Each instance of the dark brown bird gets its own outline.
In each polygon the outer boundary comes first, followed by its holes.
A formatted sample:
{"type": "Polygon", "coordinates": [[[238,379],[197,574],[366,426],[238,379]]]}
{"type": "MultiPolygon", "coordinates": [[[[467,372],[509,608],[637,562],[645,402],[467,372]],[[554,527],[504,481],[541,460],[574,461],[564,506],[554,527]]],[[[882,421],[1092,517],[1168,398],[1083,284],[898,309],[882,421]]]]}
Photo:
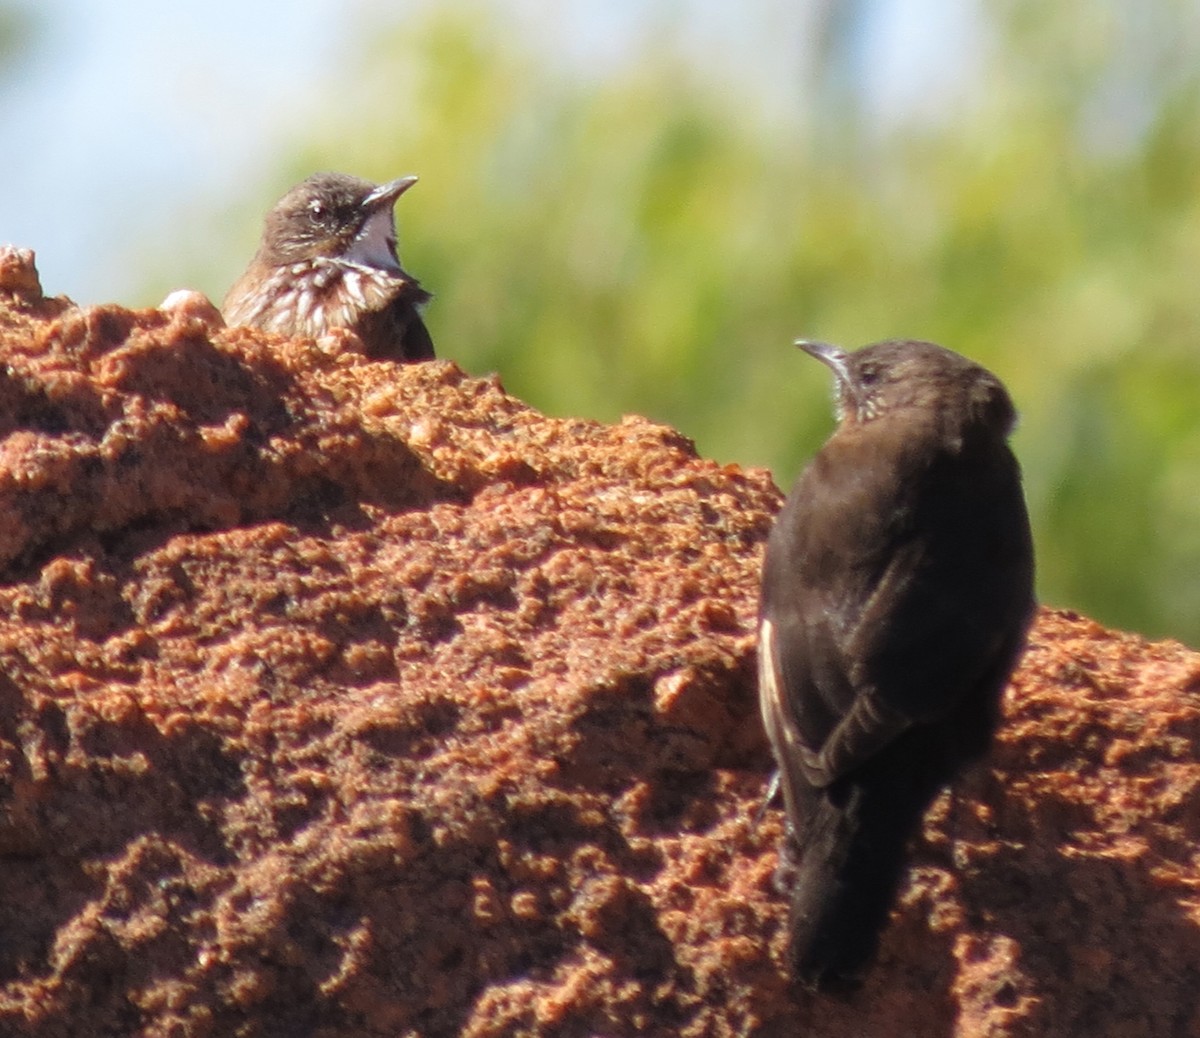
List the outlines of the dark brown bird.
{"type": "Polygon", "coordinates": [[[929,804],[966,763],[985,754],[998,721],[1000,697],[1024,645],[1033,614],[1033,548],[1018,464],[1006,443],[1016,415],[1002,382],[982,367],[933,343],[892,340],[847,353],[833,346],[802,341],[796,344],[834,370],[839,427],[798,478],[770,535],[763,568],[759,637],[759,689],[762,714],[779,765],[788,824],[780,875],[791,883],[789,946],[793,975],[806,987],[835,991],[853,989],[872,956],[904,871],[906,845],[929,804]]]}
{"type": "Polygon", "coordinates": [[[227,325],[248,325],[284,335],[318,337],[342,327],[357,333],[370,356],[411,362],[435,358],[432,342],[418,310],[431,296],[401,267],[397,257],[393,207],[399,196],[418,180],[412,175],[381,185],[340,173],[317,173],[290,189],[267,214],[261,244],[251,263],[227,294],[221,310],[227,325]]]}

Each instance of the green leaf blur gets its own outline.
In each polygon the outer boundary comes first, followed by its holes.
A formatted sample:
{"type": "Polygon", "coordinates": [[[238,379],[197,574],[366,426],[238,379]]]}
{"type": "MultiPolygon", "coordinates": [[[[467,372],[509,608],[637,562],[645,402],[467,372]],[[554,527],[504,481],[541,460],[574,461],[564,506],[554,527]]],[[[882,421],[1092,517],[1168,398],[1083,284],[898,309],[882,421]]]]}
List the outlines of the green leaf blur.
{"type": "MultiPolygon", "coordinates": [[[[975,90],[938,119],[882,127],[865,117],[854,93],[829,89],[821,68],[802,84],[793,116],[760,112],[672,44],[669,18],[638,61],[596,75],[572,74],[505,34],[498,8],[452,6],[390,26],[362,25],[353,65],[273,182],[280,190],[316,169],[335,168],[380,180],[415,171],[422,181],[397,207],[403,260],[437,296],[426,314],[439,352],[473,372],[499,371],[508,389],[549,414],[610,420],[633,411],[675,425],[717,460],[769,466],[785,488],[832,427],[827,373],[790,347],[798,335],[852,346],[889,337],[931,338],[984,362],[1007,382],[1023,414],[1015,445],[1025,468],[1038,549],[1040,597],[1119,626],[1200,644],[1200,299],[1195,283],[1200,251],[1200,109],[1198,33],[1178,31],[1184,4],[994,2],[987,6],[991,38],[975,90]]],[[[248,210],[223,269],[226,285],[252,248],[262,212],[248,210]]],[[[836,34],[824,58],[838,59],[836,34]]]]}

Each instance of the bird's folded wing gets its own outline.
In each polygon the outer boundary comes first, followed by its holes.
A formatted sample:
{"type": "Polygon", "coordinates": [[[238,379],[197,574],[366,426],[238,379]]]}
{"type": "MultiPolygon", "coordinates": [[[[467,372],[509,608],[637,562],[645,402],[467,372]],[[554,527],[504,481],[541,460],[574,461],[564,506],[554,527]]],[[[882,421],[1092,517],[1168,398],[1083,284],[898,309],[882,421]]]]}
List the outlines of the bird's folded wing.
{"type": "Polygon", "coordinates": [[[865,694],[857,697],[850,711],[839,723],[817,753],[803,746],[798,756],[808,782],[817,787],[827,786],[874,756],[911,726],[913,719],[904,713],[891,708],[873,695],[865,694]]]}

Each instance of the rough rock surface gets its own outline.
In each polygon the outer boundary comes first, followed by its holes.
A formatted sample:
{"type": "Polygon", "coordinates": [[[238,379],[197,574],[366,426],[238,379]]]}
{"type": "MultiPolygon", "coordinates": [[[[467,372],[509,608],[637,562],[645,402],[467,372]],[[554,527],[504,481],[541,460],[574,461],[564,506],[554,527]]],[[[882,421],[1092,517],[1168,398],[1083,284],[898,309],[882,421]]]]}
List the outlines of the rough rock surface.
{"type": "Polygon", "coordinates": [[[1043,611],[1009,700],[996,753],[933,808],[877,964],[857,998],[843,1002],[790,991],[782,961],[785,902],[771,887],[782,818],[776,807],[755,821],[770,764],[753,690],[753,626],[760,548],[781,498],[766,473],[706,462],[675,431],[635,418],[613,426],[544,417],[447,361],[404,367],[366,360],[351,336],[315,344],[220,328],[203,304],[134,312],[43,297],[29,254],[0,250],[0,1024],[0,1035],[389,1036],[491,1035],[1158,1036],[1200,1035],[1200,654],[1111,632],[1070,613],[1043,611]]]}

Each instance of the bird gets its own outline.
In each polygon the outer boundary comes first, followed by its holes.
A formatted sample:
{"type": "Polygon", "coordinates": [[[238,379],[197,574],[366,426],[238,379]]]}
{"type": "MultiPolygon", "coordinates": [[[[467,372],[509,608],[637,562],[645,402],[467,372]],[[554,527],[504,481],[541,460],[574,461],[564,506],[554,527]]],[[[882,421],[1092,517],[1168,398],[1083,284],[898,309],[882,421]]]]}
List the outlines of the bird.
{"type": "Polygon", "coordinates": [[[434,347],[418,309],[432,297],[401,267],[397,255],[393,206],[398,198],[418,181],[416,176],[404,176],[378,186],[367,180],[336,172],[316,173],[290,189],[267,213],[261,243],[252,261],[228,292],[221,307],[225,324],[251,326],[288,336],[321,337],[340,327],[356,333],[371,358],[416,361],[434,359],[434,347]]]}
{"type": "Polygon", "coordinates": [[[1024,647],[1035,609],[1033,544],[1018,462],[1007,443],[1017,415],[1008,392],[995,374],[959,354],[927,341],[890,340],[848,352],[828,343],[800,340],[795,344],[833,370],[837,428],[797,478],[769,535],[763,561],[758,634],[759,699],[762,717],[779,769],[786,819],[778,878],[790,891],[788,954],[792,978],[804,989],[847,996],[862,985],[905,871],[907,845],[933,799],[965,766],[986,754],[1000,719],[1000,698],[1024,647]]]}

